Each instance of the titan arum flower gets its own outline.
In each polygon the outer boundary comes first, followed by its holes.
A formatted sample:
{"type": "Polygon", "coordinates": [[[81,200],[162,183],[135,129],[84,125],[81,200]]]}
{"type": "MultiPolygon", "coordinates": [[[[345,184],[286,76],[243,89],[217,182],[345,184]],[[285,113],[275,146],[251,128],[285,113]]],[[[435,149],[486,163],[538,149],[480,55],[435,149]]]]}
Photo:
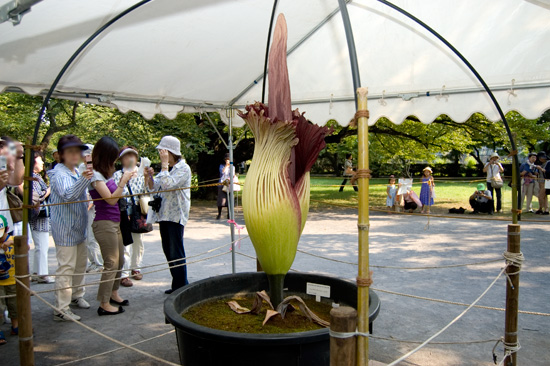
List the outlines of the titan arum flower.
{"type": "Polygon", "coordinates": [[[309,209],[310,189],[310,170],[317,158],[319,153],[325,146],[324,137],[329,133],[329,129],[312,124],[297,110],[291,111],[291,98],[286,59],[287,28],[284,16],[280,14],[277,20],[269,60],[269,87],[268,106],[258,102],[246,107],[246,113],[239,113],[254,134],[255,144],[253,159],[246,178],[246,186],[243,192],[243,208],[247,230],[255,249],[259,262],[269,278],[271,298],[275,307],[283,300],[283,281],[295,258],[298,243],[306,221],[309,209]]]}

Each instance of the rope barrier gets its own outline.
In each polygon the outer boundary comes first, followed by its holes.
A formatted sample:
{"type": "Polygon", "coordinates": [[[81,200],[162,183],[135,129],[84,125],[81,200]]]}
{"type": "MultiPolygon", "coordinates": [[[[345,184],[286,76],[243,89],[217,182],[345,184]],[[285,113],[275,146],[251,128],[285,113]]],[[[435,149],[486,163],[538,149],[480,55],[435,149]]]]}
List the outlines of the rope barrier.
{"type": "MultiPolygon", "coordinates": [[[[58,366],[63,366],[81,362],[87,360],[97,357],[106,355],[121,350],[126,349],[123,347],[119,347],[114,349],[96,354],[82,358],[55,365],[58,366]]],[[[134,346],[154,340],[175,332],[175,330],[171,330],[171,331],[166,332],[156,336],[143,340],[131,344],[128,346],[134,346]]]]}
{"type": "MultiPolygon", "coordinates": [[[[385,213],[391,215],[398,215],[415,216],[419,217],[422,216],[434,218],[444,218],[455,219],[489,221],[499,221],[510,222],[510,218],[483,217],[477,216],[475,218],[467,215],[465,216],[455,216],[435,214],[429,214],[414,213],[402,212],[390,211],[382,209],[370,208],[369,211],[380,212],[385,213]]],[[[311,199],[309,201],[321,203],[329,206],[333,206],[347,208],[355,209],[359,208],[355,205],[342,204],[325,201],[321,200],[311,199]]],[[[522,218],[521,222],[525,222],[546,223],[550,222],[549,220],[542,220],[524,219],[522,218]]]]}
{"type": "Polygon", "coordinates": [[[503,274],[507,268],[506,265],[500,272],[492,282],[482,293],[477,299],[473,302],[461,313],[456,317],[449,323],[439,331],[420,344],[420,345],[401,357],[386,366],[394,366],[401,362],[420,350],[428,344],[434,339],[440,335],[444,332],[461,318],[479,302],[489,291],[496,283],[497,281],[503,274]]]}
{"type": "MultiPolygon", "coordinates": [[[[489,343],[494,342],[499,340],[497,339],[488,339],[484,340],[462,341],[434,342],[430,342],[430,344],[435,345],[463,345],[472,344],[489,343]]],[[[370,335],[370,338],[380,340],[387,341],[391,341],[400,343],[404,343],[419,344],[424,343],[420,341],[406,340],[397,339],[390,337],[385,337],[373,335],[370,335]]]]}
{"type": "MultiPolygon", "coordinates": [[[[389,266],[375,265],[368,265],[372,268],[385,269],[413,270],[419,270],[436,269],[461,267],[474,266],[485,264],[493,263],[502,261],[500,259],[495,259],[491,260],[469,263],[434,266],[410,267],[389,266]]],[[[322,256],[318,255],[299,249],[296,250],[299,252],[311,256],[322,259],[339,263],[347,264],[357,266],[359,263],[345,261],[322,256]]]]}
{"type": "MultiPolygon", "coordinates": [[[[142,355],[164,364],[172,366],[181,366],[177,364],[163,359],[129,345],[124,344],[124,343],[102,333],[81,322],[76,320],[71,317],[66,317],[73,322],[79,325],[85,329],[101,337],[118,345],[136,352],[142,355]]],[[[37,298],[47,306],[59,313],[63,312],[58,308],[47,301],[37,293],[33,291],[28,287],[20,280],[16,278],[17,283],[21,286],[31,294],[37,298]]]]}
{"type": "MultiPolygon", "coordinates": [[[[231,253],[231,251],[225,251],[225,252],[208,257],[195,261],[180,264],[152,271],[144,272],[142,273],[143,275],[155,273],[171,269],[198,263],[207,260],[231,253]]],[[[115,280],[109,279],[111,280],[102,280],[86,283],[82,285],[69,286],[65,287],[49,289],[50,290],[37,291],[33,293],[42,294],[54,292],[61,290],[79,288],[92,286],[107,282],[111,282],[115,280]]],[[[16,280],[26,277],[28,276],[15,276],[16,280]]],[[[12,295],[10,295],[6,297],[15,297],[12,295]]],[[[100,272],[96,274],[101,274],[100,272]]]]}
{"type": "Polygon", "coordinates": [[[215,187],[225,185],[224,183],[214,183],[210,184],[202,184],[186,187],[177,188],[162,190],[145,192],[141,193],[131,194],[125,195],[115,196],[108,198],[103,198],[103,197],[92,199],[81,200],[66,202],[52,203],[33,205],[29,205],[26,207],[20,207],[12,208],[0,209],[0,211],[12,211],[21,210],[25,208],[36,208],[57,206],[73,204],[80,203],[86,203],[98,201],[103,201],[109,199],[118,199],[134,197],[142,196],[160,193],[165,193],[179,191],[183,190],[200,188],[215,187]]]}
{"type": "MultiPolygon", "coordinates": [[[[446,300],[438,299],[408,294],[387,290],[371,287],[372,290],[393,295],[407,297],[427,301],[442,303],[452,305],[463,306],[468,307],[470,304],[446,300]]],[[[518,310],[518,313],[522,314],[539,316],[550,317],[550,313],[535,312],[535,311],[518,310]]],[[[495,307],[479,305],[472,306],[481,309],[499,311],[503,312],[506,310],[503,308],[495,307]]],[[[255,260],[256,258],[241,252],[236,251],[236,254],[255,260]]],[[[291,271],[300,273],[301,271],[291,268],[291,271]]]]}

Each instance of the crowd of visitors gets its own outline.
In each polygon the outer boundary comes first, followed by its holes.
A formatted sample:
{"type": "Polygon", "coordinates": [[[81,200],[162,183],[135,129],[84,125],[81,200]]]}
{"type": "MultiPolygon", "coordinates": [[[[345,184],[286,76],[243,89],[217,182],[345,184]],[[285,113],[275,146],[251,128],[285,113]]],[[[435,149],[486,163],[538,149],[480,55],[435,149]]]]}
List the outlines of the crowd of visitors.
{"type": "MultiPolygon", "coordinates": [[[[120,286],[132,287],[132,280],[140,280],[144,277],[139,270],[144,254],[143,233],[152,230],[152,223],[159,222],[162,245],[172,276],[172,286],[164,292],[168,294],[188,283],[186,266],[177,266],[185,263],[184,228],[189,216],[190,192],[185,188],[191,186],[191,172],[180,151],[180,140],[171,136],[164,136],[157,147],[162,169],[156,174],[147,158],[148,165],[140,167],[138,150],[131,146],[120,147],[112,137],[103,137],[94,145],[86,145],[75,135],[66,135],[60,138],[53,156],[54,160],[44,175],[45,163],[43,155],[37,151],[34,156],[33,189],[33,205],[37,207],[31,210],[29,227],[34,247],[32,259],[32,280],[41,283],[56,283],[54,321],[80,320],[80,316],[72,312],[74,308],[87,309],[91,306],[85,298],[85,273],[102,271],[97,297],[98,305],[97,312],[99,316],[120,314],[131,303],[119,294],[120,286]],[[53,237],[58,265],[54,276],[50,275],[48,267],[49,234],[53,237]],[[143,193],[155,194],[150,206],[143,193]],[[116,172],[116,162],[123,167],[116,172]],[[42,204],[51,203],[51,207],[42,204]]],[[[0,139],[0,245],[0,296],[15,294],[13,236],[22,234],[22,211],[13,209],[22,207],[24,165],[22,144],[7,137],[0,139]]],[[[4,322],[3,315],[6,307],[12,324],[11,333],[16,335],[18,331],[15,297],[0,298],[0,324],[4,322]]],[[[0,330],[0,345],[7,343],[4,335],[0,330]]]]}
{"type": "MultiPolygon", "coordinates": [[[[543,215],[549,215],[549,205],[548,196],[550,192],[550,166],[546,153],[542,151],[538,153],[529,153],[525,162],[521,165],[519,170],[521,181],[519,192],[521,196],[523,211],[543,215]],[[538,199],[538,211],[532,208],[533,196],[538,199]]],[[[390,176],[386,190],[386,207],[388,211],[404,210],[412,214],[416,209],[421,208],[421,213],[430,213],[431,206],[436,202],[435,185],[432,168],[426,167],[422,170],[420,196],[415,193],[412,188],[412,180],[409,182],[410,186],[402,186],[401,179],[397,183],[395,175],[390,176]]],[[[476,191],[468,198],[473,214],[482,213],[492,214],[502,212],[502,189],[504,185],[504,169],[499,156],[496,152],[491,154],[487,162],[482,168],[486,176],[486,185],[482,183],[478,184],[476,191]]],[[[342,192],[349,179],[357,192],[356,179],[356,174],[353,164],[352,154],[347,154],[343,169],[344,179],[338,191],[342,192]]],[[[450,213],[464,213],[465,209],[450,209],[450,213]]]]}

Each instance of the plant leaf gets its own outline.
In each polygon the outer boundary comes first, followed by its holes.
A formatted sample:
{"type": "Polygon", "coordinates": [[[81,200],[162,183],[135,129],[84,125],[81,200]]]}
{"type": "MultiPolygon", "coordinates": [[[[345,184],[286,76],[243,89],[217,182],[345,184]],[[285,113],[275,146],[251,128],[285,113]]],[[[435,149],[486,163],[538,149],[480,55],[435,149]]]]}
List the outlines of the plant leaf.
{"type": "Polygon", "coordinates": [[[251,310],[247,308],[240,306],[237,301],[229,301],[227,303],[231,309],[232,310],[236,313],[239,314],[246,314],[251,312],[251,310]]]}
{"type": "Polygon", "coordinates": [[[266,316],[262,324],[263,326],[273,317],[278,315],[282,315],[280,313],[274,310],[267,310],[266,316]]]}

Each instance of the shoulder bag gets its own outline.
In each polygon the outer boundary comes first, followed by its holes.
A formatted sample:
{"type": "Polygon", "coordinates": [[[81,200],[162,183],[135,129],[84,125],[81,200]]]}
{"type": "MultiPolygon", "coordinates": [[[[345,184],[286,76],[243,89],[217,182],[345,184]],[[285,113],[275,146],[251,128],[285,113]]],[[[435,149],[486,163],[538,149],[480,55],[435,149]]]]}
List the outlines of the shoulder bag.
{"type": "Polygon", "coordinates": [[[490,163],[489,166],[489,168],[491,173],[490,176],[490,182],[492,187],[496,189],[502,188],[504,183],[502,179],[499,177],[494,176],[493,168],[490,163]]]}
{"type": "MultiPolygon", "coordinates": [[[[12,190],[12,188],[8,188],[6,192],[7,199],[10,210],[11,217],[14,224],[23,221],[23,211],[22,209],[23,203],[19,196],[15,194],[12,190]]],[[[14,228],[9,228],[12,229],[14,228]]]]}
{"type": "Polygon", "coordinates": [[[131,201],[132,201],[130,213],[129,217],[130,221],[130,226],[131,232],[136,233],[147,233],[152,231],[153,227],[151,223],[147,223],[147,214],[144,215],[138,203],[137,205],[129,184],[127,184],[128,191],[131,196],[131,201]]]}

